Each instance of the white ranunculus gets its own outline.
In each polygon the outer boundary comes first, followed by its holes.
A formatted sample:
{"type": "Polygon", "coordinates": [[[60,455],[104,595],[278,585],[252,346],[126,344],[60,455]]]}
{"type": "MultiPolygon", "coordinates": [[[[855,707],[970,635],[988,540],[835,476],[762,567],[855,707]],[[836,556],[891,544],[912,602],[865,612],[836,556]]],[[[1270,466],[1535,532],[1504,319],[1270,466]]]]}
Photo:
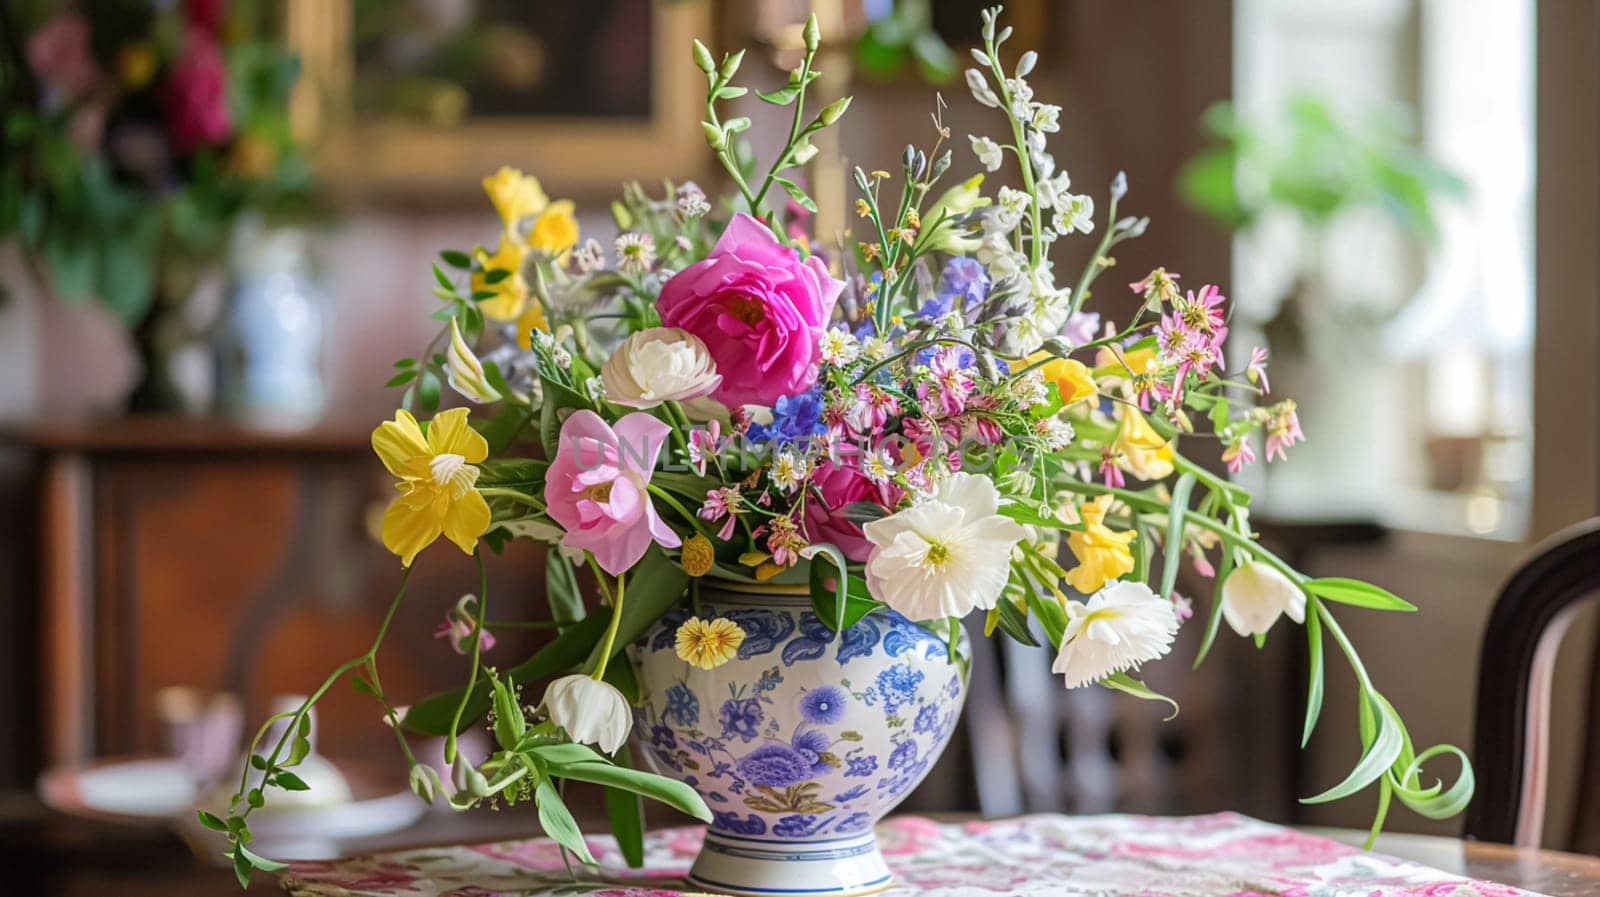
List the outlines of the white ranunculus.
{"type": "Polygon", "coordinates": [[[680,329],[659,327],[645,329],[631,335],[621,344],[603,366],[601,376],[608,402],[642,409],[652,408],[668,400],[683,401],[708,395],[720,385],[722,379],[704,344],[699,338],[680,329]]]}
{"type": "Polygon", "coordinates": [[[541,704],[551,721],[562,728],[574,742],[597,745],[605,754],[613,754],[625,741],[631,728],[632,714],[626,698],[614,686],[581,674],[574,674],[557,679],[548,686],[541,704]]]}
{"type": "Polygon", "coordinates": [[[1064,674],[1066,687],[1072,688],[1096,682],[1111,674],[1137,668],[1141,663],[1164,656],[1170,649],[1180,624],[1172,603],[1154,594],[1148,586],[1141,582],[1118,580],[1108,584],[1085,602],[1069,601],[1066,608],[1067,622],[1052,672],[1064,674]]]}
{"type": "Polygon", "coordinates": [[[447,356],[447,379],[452,388],[472,402],[483,403],[495,402],[501,399],[500,393],[488,384],[482,364],[465,342],[454,318],[451,318],[451,338],[447,356]]]}
{"type": "Polygon", "coordinates": [[[997,513],[1000,495],[989,478],[967,473],[956,473],[943,480],[929,496],[894,514],[865,524],[863,531],[873,547],[865,568],[871,594],[913,621],[965,615],[974,608],[993,608],[1009,577],[1011,550],[1026,534],[1021,525],[997,513]]]}
{"type": "Polygon", "coordinates": [[[1286,614],[1297,623],[1303,623],[1305,618],[1306,597],[1303,591],[1278,570],[1264,563],[1252,560],[1234,568],[1222,585],[1222,613],[1230,627],[1241,636],[1251,636],[1267,632],[1281,614],[1286,614]]]}

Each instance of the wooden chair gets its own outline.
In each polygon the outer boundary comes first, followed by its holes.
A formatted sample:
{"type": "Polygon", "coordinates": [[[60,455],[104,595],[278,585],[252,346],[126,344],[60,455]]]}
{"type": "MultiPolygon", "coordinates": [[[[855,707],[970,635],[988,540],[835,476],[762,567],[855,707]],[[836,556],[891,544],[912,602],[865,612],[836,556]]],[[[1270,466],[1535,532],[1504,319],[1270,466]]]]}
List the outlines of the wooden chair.
{"type": "MultiPolygon", "coordinates": [[[[1552,678],[1559,647],[1578,612],[1600,589],[1600,517],[1567,528],[1538,546],[1531,557],[1508,580],[1494,604],[1482,645],[1473,756],[1478,777],[1478,792],[1468,811],[1464,832],[1470,838],[1534,847],[1541,843],[1547,792],[1552,678]]],[[[1595,732],[1600,715],[1590,707],[1573,835],[1568,848],[1593,851],[1600,847],[1595,796],[1600,794],[1600,733],[1595,732]]],[[[1590,702],[1600,694],[1591,684],[1590,702]]]]}

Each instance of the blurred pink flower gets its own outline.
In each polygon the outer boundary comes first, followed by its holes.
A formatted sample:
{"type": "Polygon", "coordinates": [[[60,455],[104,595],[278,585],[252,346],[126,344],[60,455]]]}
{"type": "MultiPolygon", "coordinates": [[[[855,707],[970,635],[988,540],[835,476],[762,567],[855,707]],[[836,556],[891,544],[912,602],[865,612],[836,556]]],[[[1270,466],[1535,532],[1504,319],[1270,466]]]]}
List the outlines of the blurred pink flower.
{"type": "Polygon", "coordinates": [[[185,35],[183,52],[173,65],[162,90],[163,112],[169,136],[179,153],[191,153],[202,147],[222,143],[232,134],[232,121],[227,99],[227,69],[217,44],[210,32],[192,26],[185,35]]]}
{"type": "Polygon", "coordinates": [[[25,52],[29,65],[40,79],[50,86],[61,91],[70,99],[80,98],[90,93],[100,81],[101,73],[91,53],[89,25],[81,14],[68,12],[48,20],[29,37],[25,52]]]}
{"type": "Polygon", "coordinates": [[[871,502],[893,507],[899,500],[899,490],[892,486],[881,488],[869,479],[854,458],[839,464],[826,459],[817,464],[811,480],[823,496],[821,502],[814,499],[806,503],[802,532],[810,543],[832,543],[851,561],[864,562],[871,553],[871,543],[867,541],[859,524],[848,519],[845,508],[856,502],[871,502]]]}

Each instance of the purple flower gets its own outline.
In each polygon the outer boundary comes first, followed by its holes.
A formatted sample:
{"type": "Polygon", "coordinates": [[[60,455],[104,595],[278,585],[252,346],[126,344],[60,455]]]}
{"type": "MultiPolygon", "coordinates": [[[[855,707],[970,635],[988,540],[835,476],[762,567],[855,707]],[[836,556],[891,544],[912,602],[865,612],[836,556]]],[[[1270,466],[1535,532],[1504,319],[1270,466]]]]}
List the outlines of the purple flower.
{"type": "Polygon", "coordinates": [[[759,726],[763,718],[763,712],[758,700],[754,698],[729,699],[721,705],[719,717],[723,736],[736,735],[746,742],[756,737],[759,726]]]}
{"type": "Polygon", "coordinates": [[[799,706],[802,717],[807,721],[814,724],[835,724],[842,718],[845,708],[846,694],[841,687],[830,685],[823,685],[809,691],[800,698],[799,706]]]}
{"type": "Polygon", "coordinates": [[[989,293],[990,281],[986,269],[976,259],[967,257],[954,257],[948,262],[942,273],[937,291],[934,297],[926,301],[912,317],[927,319],[934,319],[958,310],[964,312],[983,302],[989,293]]]}
{"type": "Polygon", "coordinates": [[[772,410],[773,419],[771,424],[753,423],[746,433],[750,439],[757,441],[799,442],[825,433],[826,427],[822,420],[823,406],[820,388],[814,388],[803,393],[778,398],[772,410]]]}
{"type": "Polygon", "coordinates": [[[1095,312],[1079,312],[1072,313],[1062,330],[1060,335],[1070,346],[1080,346],[1091,342],[1095,339],[1100,326],[1100,315],[1095,312]]]}
{"type": "Polygon", "coordinates": [[[877,769],[877,758],[873,755],[847,757],[847,768],[845,773],[846,777],[862,777],[872,775],[877,769]]]}
{"type": "Polygon", "coordinates": [[[813,776],[813,764],[790,746],[775,742],[769,742],[753,750],[737,762],[738,773],[755,785],[774,787],[785,787],[808,780],[813,776]]]}

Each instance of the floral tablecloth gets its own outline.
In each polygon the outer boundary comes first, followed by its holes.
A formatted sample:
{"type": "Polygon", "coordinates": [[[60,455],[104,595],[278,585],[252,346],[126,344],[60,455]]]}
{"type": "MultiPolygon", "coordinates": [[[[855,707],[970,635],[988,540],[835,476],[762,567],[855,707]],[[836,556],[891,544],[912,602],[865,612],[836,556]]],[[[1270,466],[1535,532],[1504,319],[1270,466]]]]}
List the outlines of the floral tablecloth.
{"type": "MultiPolygon", "coordinates": [[[[1087,816],[1038,815],[1005,820],[944,824],[917,817],[894,817],[878,827],[879,842],[898,878],[885,897],[917,894],[968,897],[998,894],[1037,897],[1493,897],[1527,897],[1530,892],[1503,885],[1474,881],[1232,813],[1193,817],[1087,816]]],[[[589,897],[665,897],[681,893],[681,881],[701,844],[701,828],[658,830],[647,837],[645,869],[628,871],[610,837],[593,837],[588,844],[601,865],[598,871],[575,866],[575,882],[553,841],[537,840],[415,850],[335,861],[294,863],[281,877],[291,894],[336,897],[411,895],[430,897],[536,897],[583,894],[589,897]]]]}

